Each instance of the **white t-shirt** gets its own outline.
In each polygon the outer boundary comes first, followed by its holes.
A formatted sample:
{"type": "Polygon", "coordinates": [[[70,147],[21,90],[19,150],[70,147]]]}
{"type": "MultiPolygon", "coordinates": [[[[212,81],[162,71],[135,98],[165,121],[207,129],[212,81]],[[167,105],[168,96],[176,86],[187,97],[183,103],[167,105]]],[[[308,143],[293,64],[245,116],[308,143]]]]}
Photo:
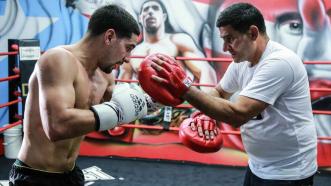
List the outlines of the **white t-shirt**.
{"type": "Polygon", "coordinates": [[[254,174],[263,179],[290,180],[304,179],[314,174],[317,170],[317,140],[316,129],[314,124],[310,98],[309,84],[306,70],[300,58],[293,52],[281,45],[270,40],[258,64],[251,67],[249,62],[231,63],[222,79],[218,85],[227,92],[232,93],[240,91],[239,95],[259,100],[269,104],[269,105],[260,115],[241,126],[241,133],[244,146],[249,158],[249,166],[254,174]]]}

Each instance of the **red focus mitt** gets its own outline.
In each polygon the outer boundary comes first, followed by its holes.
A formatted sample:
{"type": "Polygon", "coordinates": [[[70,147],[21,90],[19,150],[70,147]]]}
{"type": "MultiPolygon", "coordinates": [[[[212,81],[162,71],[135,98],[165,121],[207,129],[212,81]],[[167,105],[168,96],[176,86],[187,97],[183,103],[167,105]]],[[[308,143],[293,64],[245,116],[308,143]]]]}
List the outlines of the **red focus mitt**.
{"type": "Polygon", "coordinates": [[[153,74],[154,76],[158,75],[158,72],[150,65],[154,62],[152,60],[156,58],[157,55],[163,55],[161,54],[154,54],[147,56],[140,65],[140,67],[138,71],[138,79],[143,90],[152,97],[155,101],[168,106],[175,106],[180,104],[184,101],[178,96],[175,96],[170,92],[168,88],[163,86],[158,82],[152,79],[153,74]]]}
{"type": "Polygon", "coordinates": [[[161,54],[157,54],[152,60],[153,61],[152,66],[153,68],[157,70],[157,75],[155,75],[155,79],[159,79],[158,80],[162,85],[162,86],[167,88],[171,94],[180,98],[187,92],[192,83],[192,80],[187,76],[185,72],[182,68],[176,61],[175,59],[169,56],[161,54]]]}
{"type": "Polygon", "coordinates": [[[216,152],[221,149],[223,142],[222,135],[220,130],[215,120],[199,112],[200,113],[193,114],[193,117],[184,120],[180,127],[179,133],[179,137],[182,143],[186,146],[195,151],[203,153],[207,153],[216,152]]]}

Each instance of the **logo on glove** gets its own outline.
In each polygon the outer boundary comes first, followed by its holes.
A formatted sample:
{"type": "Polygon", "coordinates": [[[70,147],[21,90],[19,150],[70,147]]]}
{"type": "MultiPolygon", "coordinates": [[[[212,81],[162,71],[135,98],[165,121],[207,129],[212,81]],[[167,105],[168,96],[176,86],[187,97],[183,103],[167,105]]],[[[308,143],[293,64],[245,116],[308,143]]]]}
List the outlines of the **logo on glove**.
{"type": "Polygon", "coordinates": [[[142,111],[145,106],[145,104],[146,104],[144,100],[140,99],[137,95],[131,94],[130,93],[130,97],[133,103],[134,103],[135,115],[137,117],[141,111],[142,111]]]}
{"type": "Polygon", "coordinates": [[[187,77],[183,80],[183,84],[188,88],[191,86],[192,82],[193,81],[189,78],[191,77],[187,77]]]}

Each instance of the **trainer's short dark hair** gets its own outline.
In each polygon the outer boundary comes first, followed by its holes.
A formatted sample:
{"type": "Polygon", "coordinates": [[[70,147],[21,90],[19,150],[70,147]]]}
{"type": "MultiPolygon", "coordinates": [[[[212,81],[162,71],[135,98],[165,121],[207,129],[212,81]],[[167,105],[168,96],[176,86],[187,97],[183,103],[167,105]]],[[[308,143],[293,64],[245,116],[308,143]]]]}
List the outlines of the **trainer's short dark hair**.
{"type": "Polygon", "coordinates": [[[139,35],[140,33],[139,27],[137,22],[131,14],[124,9],[116,5],[107,5],[102,7],[101,7],[94,12],[91,17],[88,26],[88,32],[93,36],[95,36],[103,33],[107,30],[111,28],[115,30],[116,34],[121,38],[125,37],[130,38],[132,35],[132,33],[139,35]]]}
{"type": "Polygon", "coordinates": [[[266,33],[266,28],[264,18],[260,11],[255,7],[252,5],[248,3],[236,3],[223,10],[218,17],[216,25],[218,28],[230,25],[233,28],[241,33],[245,33],[249,30],[250,26],[254,25],[259,28],[260,33],[266,33]]]}

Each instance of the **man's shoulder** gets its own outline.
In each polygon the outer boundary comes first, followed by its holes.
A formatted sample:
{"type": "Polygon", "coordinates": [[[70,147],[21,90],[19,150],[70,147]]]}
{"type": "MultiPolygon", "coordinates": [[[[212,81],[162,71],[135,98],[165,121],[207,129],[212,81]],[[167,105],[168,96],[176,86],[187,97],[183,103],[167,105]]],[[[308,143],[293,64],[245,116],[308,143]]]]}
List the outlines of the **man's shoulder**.
{"type": "Polygon", "coordinates": [[[290,62],[289,61],[295,62],[293,61],[301,62],[301,60],[299,56],[293,51],[284,46],[279,43],[272,41],[271,42],[270,50],[271,50],[269,54],[266,58],[266,60],[277,60],[290,62]]]}
{"type": "Polygon", "coordinates": [[[145,54],[148,49],[148,47],[146,43],[147,42],[142,41],[144,42],[142,42],[137,45],[136,46],[132,52],[132,55],[136,55],[137,54],[142,55],[140,54],[145,54]]]}
{"type": "Polygon", "coordinates": [[[191,48],[189,49],[195,50],[197,46],[196,45],[196,44],[193,39],[189,34],[185,33],[175,33],[170,35],[170,40],[178,47],[191,48]]]}
{"type": "Polygon", "coordinates": [[[191,36],[189,34],[185,33],[172,33],[174,34],[169,34],[169,35],[171,39],[171,40],[175,41],[180,40],[180,41],[187,40],[193,40],[191,36]]]}
{"type": "Polygon", "coordinates": [[[51,48],[45,51],[41,57],[41,59],[45,59],[47,60],[51,58],[51,59],[55,59],[70,58],[74,55],[73,54],[61,46],[56,47],[52,48],[51,48]]]}
{"type": "Polygon", "coordinates": [[[295,56],[299,57],[298,56],[295,52],[283,45],[277,42],[273,41],[271,41],[272,49],[273,47],[274,52],[279,52],[289,55],[295,56]]]}
{"type": "Polygon", "coordinates": [[[42,55],[38,61],[39,66],[42,66],[46,68],[48,67],[53,68],[72,68],[77,65],[76,61],[77,61],[76,57],[68,50],[61,46],[59,47],[52,48],[48,50],[42,55]]]}

